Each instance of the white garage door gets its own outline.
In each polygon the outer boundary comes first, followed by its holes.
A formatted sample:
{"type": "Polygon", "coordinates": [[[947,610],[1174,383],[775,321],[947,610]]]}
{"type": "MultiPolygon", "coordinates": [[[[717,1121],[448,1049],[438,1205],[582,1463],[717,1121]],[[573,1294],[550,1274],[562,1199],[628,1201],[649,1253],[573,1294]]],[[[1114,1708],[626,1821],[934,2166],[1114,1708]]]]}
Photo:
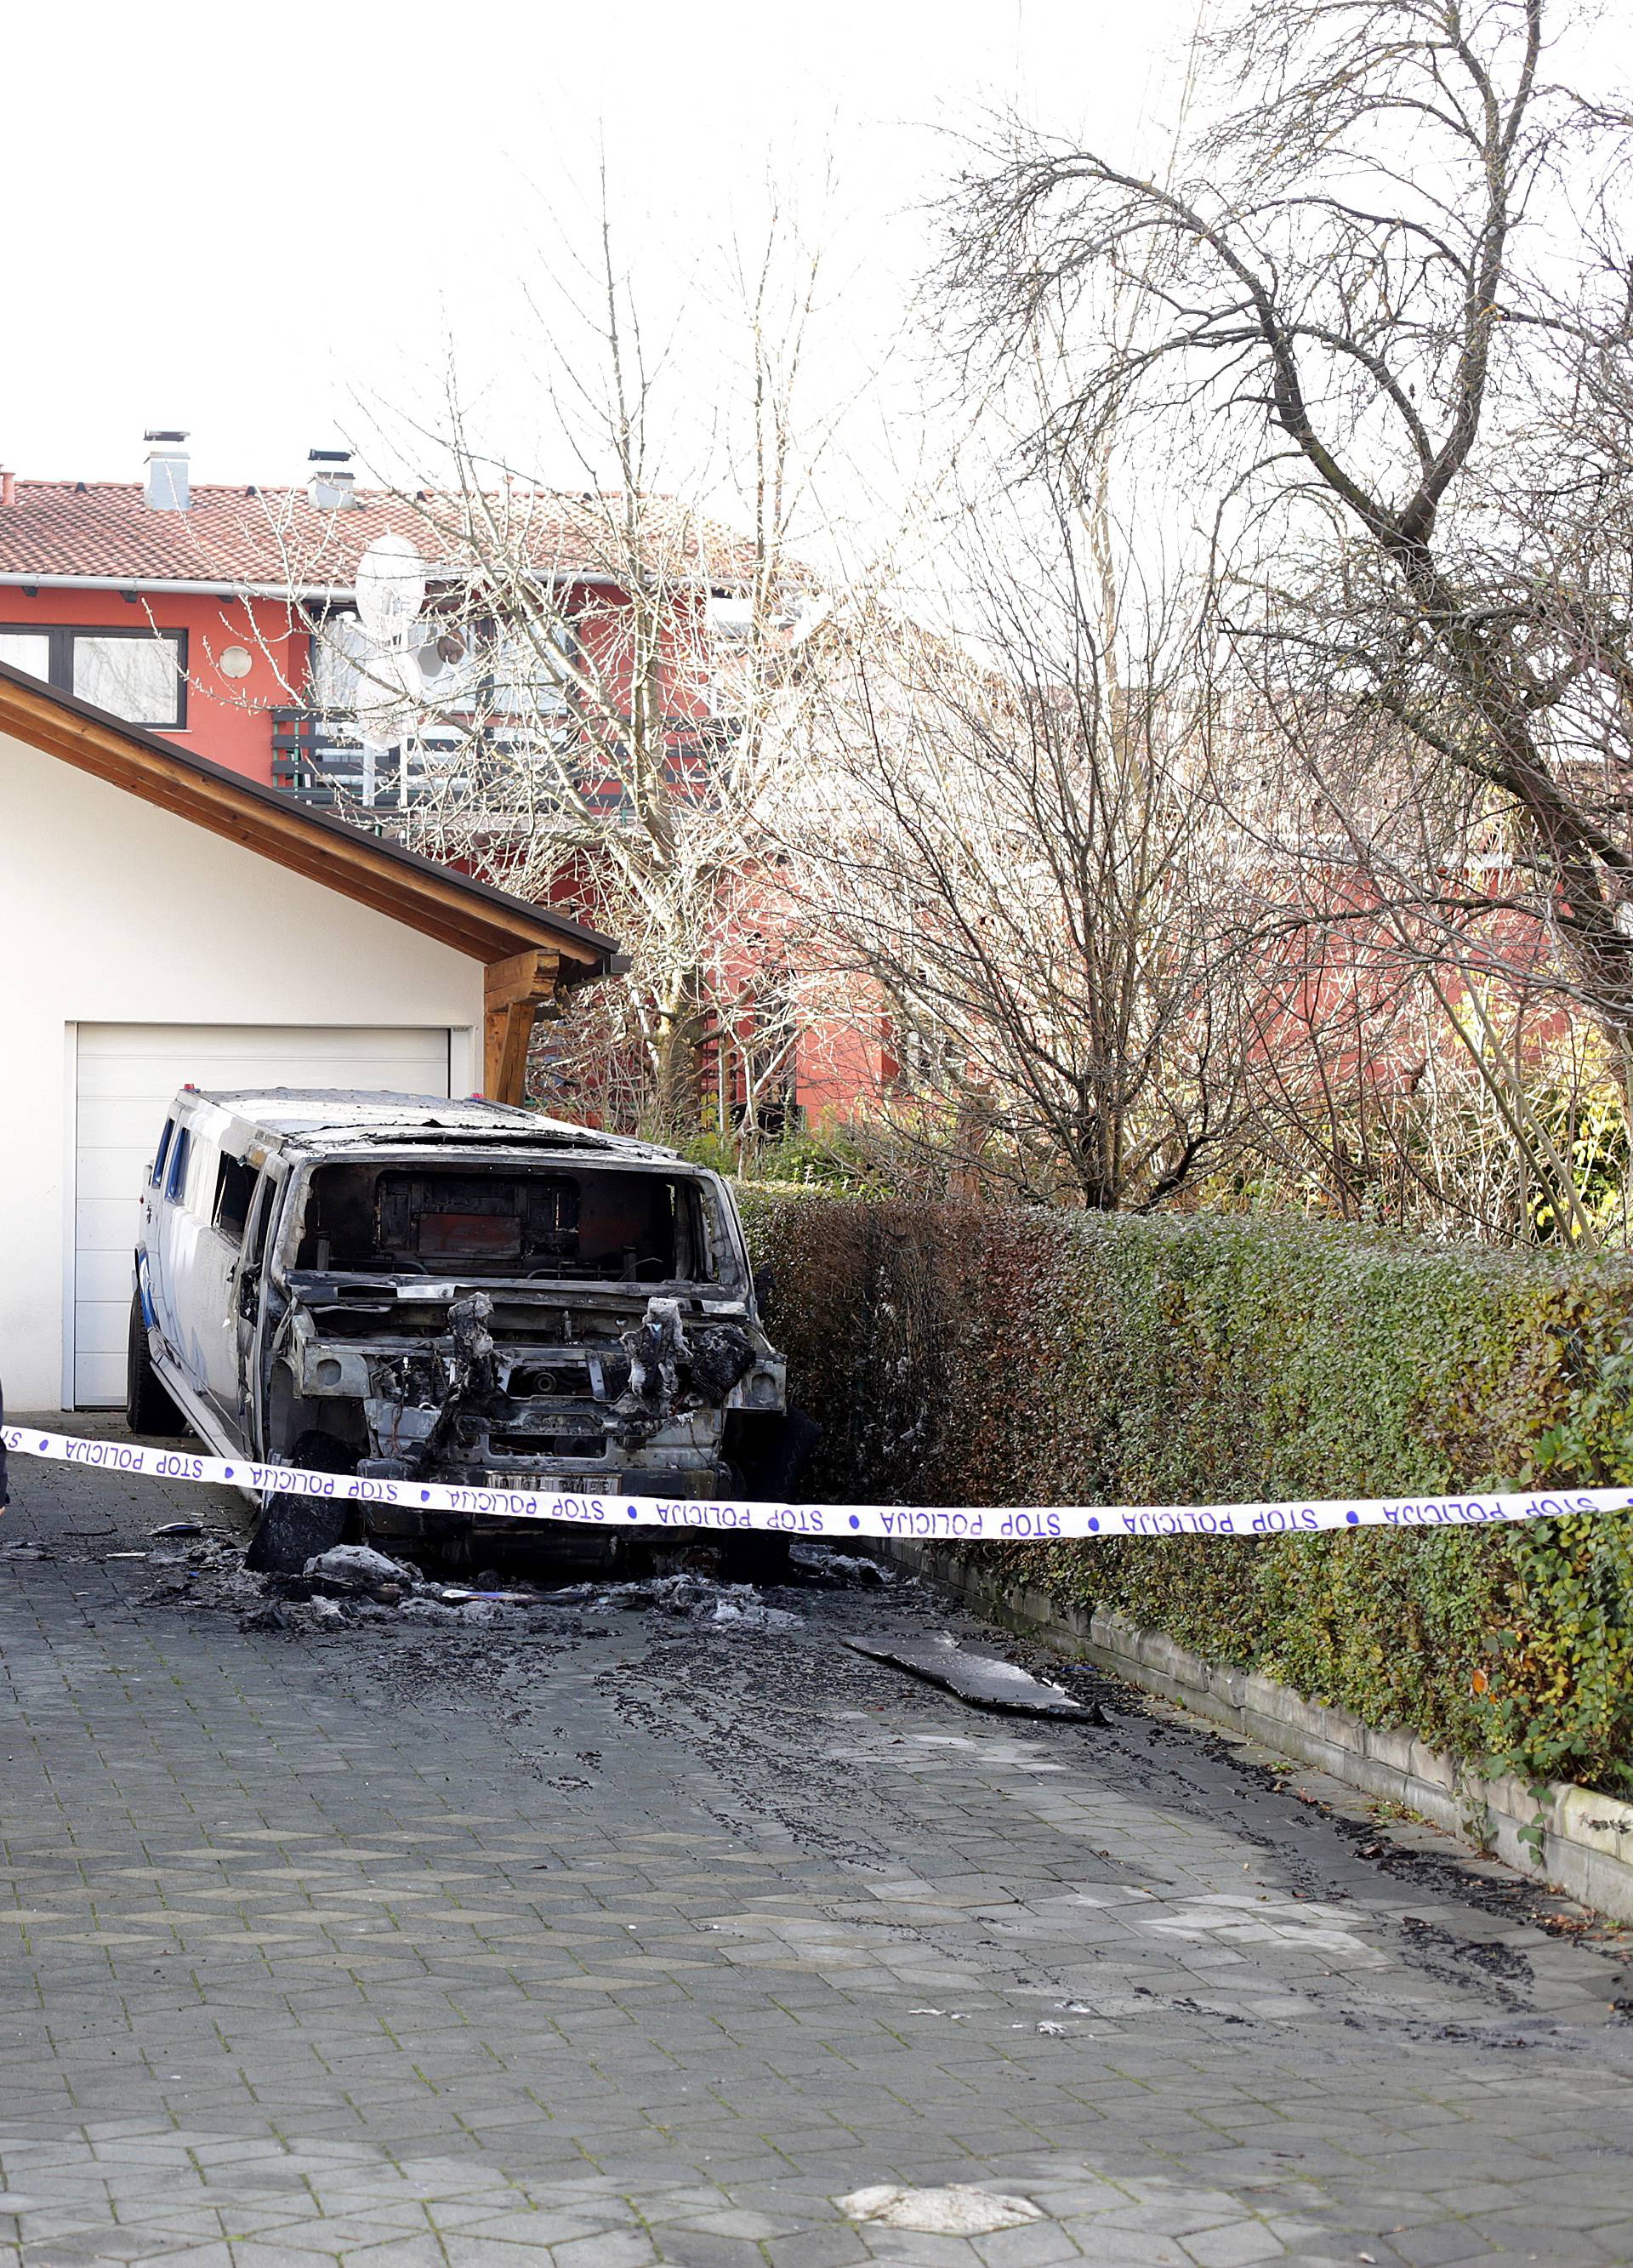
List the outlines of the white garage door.
{"type": "Polygon", "coordinates": [[[449,1094],[450,1035],[446,1029],[122,1025],[81,1025],[78,1029],[73,1371],[75,1407],[118,1406],[124,1399],[126,1350],[139,1189],[171,1099],[185,1083],[207,1091],[253,1086],[376,1088],[441,1096],[449,1094]]]}

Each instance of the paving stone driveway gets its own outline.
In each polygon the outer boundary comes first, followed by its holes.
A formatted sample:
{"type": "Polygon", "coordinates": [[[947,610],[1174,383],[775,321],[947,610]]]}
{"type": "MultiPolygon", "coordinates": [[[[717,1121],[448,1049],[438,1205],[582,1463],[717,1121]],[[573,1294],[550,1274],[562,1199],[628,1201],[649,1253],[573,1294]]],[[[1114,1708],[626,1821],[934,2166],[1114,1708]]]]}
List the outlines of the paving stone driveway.
{"type": "Polygon", "coordinates": [[[118,1557],[169,1517],[242,1528],[236,1498],[18,1460],[0,1553],[4,1841],[0,2261],[266,2264],[593,2268],[839,2268],[873,2257],[946,2268],[1292,2263],[1633,2262],[1633,2027],[1611,2008],[1633,1985],[1614,1953],[1518,1919],[1502,1869],[1457,1867],[1426,1830],[1376,1827],[1313,1775],[1285,1779],[1114,1688],[1106,1729],[988,1719],[846,1652],[843,1630],[980,1626],[925,1592],[782,1594],[791,1630],[566,1609],[511,1631],[380,1624],[327,1634],[242,1633],[228,1615],[144,1602],[151,1565],[118,1557]],[[982,2183],[1030,2197],[1048,2218],[983,2240],[852,2226],[835,2200],[879,2182],[982,2183]]]}

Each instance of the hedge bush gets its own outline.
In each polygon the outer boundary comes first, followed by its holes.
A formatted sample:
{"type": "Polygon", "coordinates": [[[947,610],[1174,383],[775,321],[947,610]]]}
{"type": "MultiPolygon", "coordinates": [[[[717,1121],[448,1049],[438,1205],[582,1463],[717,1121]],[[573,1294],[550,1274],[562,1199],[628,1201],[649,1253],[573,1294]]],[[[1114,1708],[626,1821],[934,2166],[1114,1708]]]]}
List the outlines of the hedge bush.
{"type": "MultiPolygon", "coordinates": [[[[791,1359],[792,1392],[827,1428],[809,1487],[813,1497],[905,1504],[1199,1504],[1352,1494],[1414,1496],[1504,1485],[1633,1483],[1633,1263],[1417,1245],[1377,1232],[1220,1216],[1137,1218],[805,1197],[747,1184],[740,1194],[757,1263],[769,1271],[769,1322],[791,1359]]],[[[1260,1670],[1377,1725],[1404,1726],[1470,1760],[1633,1793],[1633,1513],[1490,1528],[973,1545],[1016,1577],[1080,1602],[1114,1607],[1220,1661],[1260,1670]]]]}

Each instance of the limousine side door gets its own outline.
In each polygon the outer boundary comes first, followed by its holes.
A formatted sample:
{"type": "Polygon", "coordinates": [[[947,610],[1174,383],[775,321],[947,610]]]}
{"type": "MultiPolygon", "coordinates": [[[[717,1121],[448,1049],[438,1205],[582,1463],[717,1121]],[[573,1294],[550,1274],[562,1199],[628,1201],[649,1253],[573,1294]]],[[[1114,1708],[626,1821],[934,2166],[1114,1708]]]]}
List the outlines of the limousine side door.
{"type": "Polygon", "coordinates": [[[189,1269],[195,1240],[193,1217],[188,1208],[189,1193],[198,1166],[193,1127],[185,1116],[177,1116],[149,1211],[146,1245],[148,1258],[147,1280],[153,1314],[168,1352],[183,1373],[186,1383],[196,1390],[200,1381],[187,1343],[186,1300],[181,1289],[189,1269]]]}
{"type": "Polygon", "coordinates": [[[258,1175],[246,1161],[221,1149],[217,1142],[195,1129],[192,1159],[187,1171],[182,1202],[171,1207],[165,1269],[184,1369],[192,1388],[237,1438],[240,1424],[234,1291],[250,1202],[258,1175]]]}

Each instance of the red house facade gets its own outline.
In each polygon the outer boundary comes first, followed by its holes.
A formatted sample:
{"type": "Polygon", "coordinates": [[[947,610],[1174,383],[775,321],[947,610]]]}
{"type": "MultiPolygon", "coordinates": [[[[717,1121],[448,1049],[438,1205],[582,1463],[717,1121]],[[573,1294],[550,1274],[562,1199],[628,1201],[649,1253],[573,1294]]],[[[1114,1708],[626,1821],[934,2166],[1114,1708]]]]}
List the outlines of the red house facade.
{"type": "MultiPolygon", "coordinates": [[[[182,434],[152,434],[143,482],[40,482],[0,473],[0,659],[254,779],[314,802],[327,799],[313,728],[319,710],[331,728],[344,693],[331,681],[355,611],[357,565],[370,547],[388,534],[433,551],[440,505],[450,500],[357,487],[340,452],[315,452],[312,478],[301,487],[194,486],[182,434]]],[[[607,571],[594,498],[530,497],[525,542],[553,584],[561,614],[608,644],[625,597],[607,571]]],[[[702,720],[709,704],[677,663],[669,693],[677,728],[702,720]]]]}
{"type": "MultiPolygon", "coordinates": [[[[379,762],[347,722],[347,648],[356,625],[358,564],[383,536],[407,539],[426,562],[429,620],[468,589],[483,530],[469,540],[473,500],[359,487],[342,453],[313,451],[308,481],[286,487],[194,485],[183,433],[150,433],[143,479],[128,483],[33,480],[0,473],[0,660],[299,802],[363,818],[377,808],[384,828],[416,794],[415,758],[407,747],[379,762]],[[459,563],[438,568],[438,523],[460,526],[459,563]]],[[[740,607],[754,566],[750,548],[711,529],[705,558],[691,556],[692,532],[676,512],[672,536],[659,508],[651,524],[672,551],[665,563],[677,652],[658,657],[665,735],[673,765],[705,777],[710,737],[732,727],[715,714],[709,673],[711,606],[740,607]]],[[[512,559],[519,549],[551,587],[553,606],[618,699],[620,637],[630,599],[608,565],[609,499],[523,491],[500,501],[516,517],[501,533],[512,559]]],[[[790,1056],[776,1117],[842,1110],[886,1072],[881,1050],[850,1034],[804,1032],[790,1056]]],[[[487,729],[503,729],[505,688],[487,681],[487,729]]],[[[525,689],[536,712],[541,694],[536,681],[525,689]]],[[[746,945],[744,1000],[754,948],[746,945]]]]}

